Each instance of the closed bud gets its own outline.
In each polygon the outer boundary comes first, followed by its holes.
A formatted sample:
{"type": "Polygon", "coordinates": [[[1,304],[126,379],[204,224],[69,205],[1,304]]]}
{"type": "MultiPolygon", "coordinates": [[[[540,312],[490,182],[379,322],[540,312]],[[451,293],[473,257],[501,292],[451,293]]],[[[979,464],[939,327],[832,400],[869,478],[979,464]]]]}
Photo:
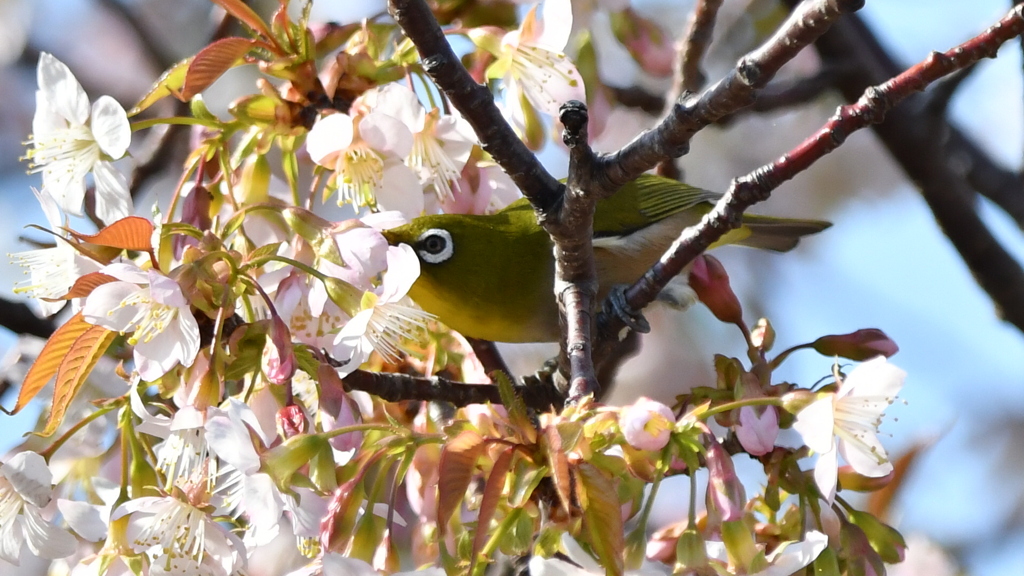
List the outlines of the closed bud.
{"type": "Polygon", "coordinates": [[[267,351],[264,368],[267,378],[271,383],[281,385],[290,382],[296,370],[296,361],[289,329],[281,317],[275,313],[271,318],[267,351]]]}
{"type": "Polygon", "coordinates": [[[333,277],[325,277],[323,280],[328,296],[340,309],[350,316],[355,316],[362,308],[362,303],[364,291],[359,289],[347,282],[333,277]]]}
{"type": "Polygon", "coordinates": [[[721,263],[711,255],[701,255],[693,262],[689,275],[689,284],[699,298],[720,321],[740,325],[742,321],[742,309],[738,299],[730,287],[728,275],[721,263]]]}
{"type": "Polygon", "coordinates": [[[774,345],[776,334],[771,324],[767,318],[760,318],[751,331],[751,338],[753,345],[762,351],[766,352],[771,350],[774,345]]]}
{"type": "Polygon", "coordinates": [[[885,333],[877,329],[861,329],[849,334],[824,336],[814,341],[811,345],[813,349],[825,356],[837,356],[857,361],[864,361],[880,355],[890,357],[899,351],[899,347],[885,333]]]}
{"type": "Polygon", "coordinates": [[[872,548],[881,558],[885,563],[894,564],[904,561],[907,546],[905,540],[899,532],[890,526],[884,523],[869,512],[851,511],[847,514],[849,521],[858,526],[863,532],[872,548]]]}
{"type": "Polygon", "coordinates": [[[306,432],[307,424],[306,416],[300,407],[294,404],[281,408],[276,415],[276,421],[278,433],[286,439],[302,434],[306,432]]]}
{"type": "Polygon", "coordinates": [[[883,560],[872,547],[866,535],[862,529],[853,523],[844,521],[840,532],[840,557],[845,560],[846,572],[849,576],[883,576],[886,572],[883,560]]]}
{"type": "Polygon", "coordinates": [[[239,185],[235,188],[239,195],[238,201],[244,205],[260,203],[267,201],[269,197],[269,188],[271,177],[271,168],[265,155],[251,155],[243,165],[239,185]]]}
{"type": "Polygon", "coordinates": [[[732,458],[716,439],[712,438],[707,450],[707,467],[709,471],[709,484],[707,495],[709,511],[714,510],[723,522],[737,521],[743,518],[746,501],[745,490],[735,470],[732,458]]]}

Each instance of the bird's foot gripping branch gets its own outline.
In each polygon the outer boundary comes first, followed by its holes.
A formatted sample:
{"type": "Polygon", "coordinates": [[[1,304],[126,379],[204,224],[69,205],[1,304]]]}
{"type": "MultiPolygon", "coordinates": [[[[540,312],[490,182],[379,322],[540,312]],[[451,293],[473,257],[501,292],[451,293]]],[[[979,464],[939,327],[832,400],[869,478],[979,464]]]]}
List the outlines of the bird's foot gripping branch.
{"type": "MultiPolygon", "coordinates": [[[[612,90],[591,63],[599,47],[585,30],[594,9],[615,22],[615,39],[643,71],[671,73],[661,62],[674,49],[656,23],[623,5],[587,9],[559,0],[520,11],[500,2],[391,0],[390,15],[359,22],[315,22],[309,9],[284,2],[266,15],[237,0],[214,0],[225,20],[204,48],[166,71],[129,112],[107,95],[92,102],[69,68],[49,53],[39,57],[36,117],[28,146],[52,245],[12,255],[31,275],[19,288],[58,320],[46,343],[30,355],[11,413],[46,399],[44,418],[0,465],[2,560],[16,564],[29,554],[92,572],[240,574],[255,572],[267,554],[280,555],[292,575],[409,571],[478,575],[508,561],[531,572],[589,570],[615,575],[650,567],[662,572],[739,575],[880,573],[903,558],[906,544],[884,518],[889,504],[862,513],[846,499],[852,491],[896,490],[904,479],[883,446],[877,429],[906,376],[888,360],[898,347],[879,329],[825,336],[774,353],[779,337],[766,318],[750,324],[722,266],[706,249],[728,242],[783,252],[829,224],[816,220],[757,217],[744,212],[913,91],[988,54],[1024,28],[1019,6],[990,30],[950,52],[935,55],[841,109],[823,128],[785,156],[735,181],[723,195],[643,172],[684,155],[695,132],[745,107],[780,68],[862,3],[838,0],[803,1],[768,39],[709,89],[680,95],[662,121],[614,153],[596,154],[590,143],[608,129],[612,90]],[[713,356],[714,385],[691,387],[690,366],[678,365],[672,407],[645,397],[620,408],[599,403],[597,395],[646,324],[638,314],[680,273],[716,319],[739,328],[746,357],[713,356]],[[130,164],[138,139],[159,125],[184,126],[189,154],[168,173],[150,217],[135,215],[139,180],[156,166],[130,164]],[[515,381],[493,342],[562,342],[561,389],[515,381]],[[252,64],[263,75],[225,107],[206,106],[203,93],[227,71],[252,64]],[[564,185],[551,176],[530,149],[542,145],[557,118],[570,165],[564,185]],[[776,370],[796,356],[824,379],[800,383],[781,381],[776,370]],[[672,524],[650,533],[652,509],[674,505],[672,524]],[[761,465],[754,481],[736,474],[734,455],[761,465]],[[457,57],[447,36],[461,37],[467,51],[457,57]],[[670,476],[678,492],[659,491],[670,476]],[[295,545],[279,546],[290,529],[295,545]]],[[[683,63],[691,77],[716,10],[701,2],[683,63]]]]}

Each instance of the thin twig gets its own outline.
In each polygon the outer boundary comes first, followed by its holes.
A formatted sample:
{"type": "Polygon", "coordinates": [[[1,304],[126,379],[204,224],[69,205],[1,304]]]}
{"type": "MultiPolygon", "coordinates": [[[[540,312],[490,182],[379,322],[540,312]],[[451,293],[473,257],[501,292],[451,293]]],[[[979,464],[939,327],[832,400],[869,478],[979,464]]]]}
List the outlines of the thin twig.
{"type": "Polygon", "coordinates": [[[737,66],[729,75],[697,96],[684,96],[672,107],[672,111],[659,125],[644,133],[617,152],[602,159],[605,173],[604,184],[614,189],[631,181],[663,160],[682,156],[688,151],[690,139],[700,130],[723,117],[751,104],[757,90],[767,85],[781,67],[824,33],[841,15],[855,11],[863,6],[863,0],[818,0],[802,3],[772,38],[758,49],[742,58],[737,66]]]}
{"type": "Polygon", "coordinates": [[[474,352],[488,374],[497,371],[502,372],[508,376],[511,381],[515,380],[514,376],[494,342],[470,337],[466,338],[474,352]]]}
{"type": "MultiPolygon", "coordinates": [[[[908,157],[904,167],[913,180],[921,180],[908,166],[912,164],[926,171],[930,165],[934,169],[944,169],[952,165],[961,167],[961,176],[973,188],[1002,208],[1020,227],[1024,229],[1024,195],[1018,174],[999,165],[960,130],[944,118],[929,117],[923,107],[903,106],[883,124],[875,126],[874,130],[884,142],[890,136],[904,140],[908,146],[893,155],[918,156],[917,160],[908,157]],[[925,155],[924,149],[934,150],[940,143],[931,138],[936,134],[942,134],[941,150],[936,155],[925,155]],[[920,130],[926,124],[935,125],[930,130],[920,130]]],[[[854,101],[867,87],[882,83],[900,73],[905,68],[894,60],[860,18],[852,16],[839,22],[814,44],[825,65],[836,66],[839,74],[835,85],[847,101],[854,101]]],[[[801,0],[787,0],[788,5],[794,6],[801,0]]]]}
{"type": "Polygon", "coordinates": [[[688,28],[681,41],[678,53],[678,63],[672,89],[672,100],[676,99],[686,91],[695,92],[703,88],[706,82],[706,77],[701,68],[701,63],[711,41],[718,12],[724,0],[698,0],[688,23],[688,28]]]}

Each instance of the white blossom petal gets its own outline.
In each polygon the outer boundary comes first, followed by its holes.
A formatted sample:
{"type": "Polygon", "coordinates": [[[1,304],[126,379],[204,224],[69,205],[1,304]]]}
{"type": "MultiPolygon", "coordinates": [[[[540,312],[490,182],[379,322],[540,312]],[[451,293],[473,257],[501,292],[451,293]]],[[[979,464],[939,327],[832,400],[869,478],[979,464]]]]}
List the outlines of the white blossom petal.
{"type": "Polygon", "coordinates": [[[131,130],[126,112],[116,100],[109,96],[104,95],[98,98],[92,107],[90,122],[90,127],[97,143],[102,151],[112,159],[119,159],[125,155],[131,140],[131,130]]]}

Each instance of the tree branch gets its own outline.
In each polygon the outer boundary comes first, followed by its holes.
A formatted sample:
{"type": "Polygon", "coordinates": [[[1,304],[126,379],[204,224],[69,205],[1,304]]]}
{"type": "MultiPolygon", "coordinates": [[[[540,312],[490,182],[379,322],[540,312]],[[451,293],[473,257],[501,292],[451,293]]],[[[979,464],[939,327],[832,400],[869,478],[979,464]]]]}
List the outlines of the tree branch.
{"type": "MultiPolygon", "coordinates": [[[[962,166],[959,178],[964,179],[970,186],[1002,208],[1020,227],[1024,228],[1024,194],[1017,174],[1000,166],[961,131],[942,117],[929,116],[925,108],[906,105],[891,115],[886,123],[876,126],[874,130],[902,164],[901,156],[920,156],[915,160],[907,157],[907,162],[926,168],[925,164],[930,164],[934,169],[947,168],[951,165],[962,166]],[[905,139],[905,144],[891,145],[888,141],[889,137],[905,139]],[[943,134],[942,143],[930,139],[935,134],[943,134]],[[920,127],[931,123],[934,127],[923,131],[920,127]],[[938,152],[934,155],[923,153],[926,149],[938,152]],[[908,128],[910,133],[899,134],[908,128]],[[897,146],[906,146],[902,151],[897,146]]],[[[838,77],[834,84],[848,102],[856,99],[867,87],[881,83],[898,74],[904,68],[894,61],[861,19],[855,16],[841,21],[815,43],[815,47],[823,59],[824,64],[837,67],[838,77]]],[[[921,178],[904,165],[910,177],[916,181],[921,178]]],[[[788,5],[795,6],[800,0],[787,0],[788,5]]]]}
{"type": "Polygon", "coordinates": [[[11,301],[0,297],[0,325],[17,334],[27,334],[47,339],[56,329],[56,325],[51,318],[40,318],[25,303],[11,301]]]}
{"type": "Polygon", "coordinates": [[[687,30],[682,40],[678,54],[678,63],[671,93],[674,100],[686,91],[695,92],[703,88],[706,82],[706,77],[701,68],[701,63],[711,41],[718,12],[724,0],[698,0],[688,22],[687,30]]]}
{"type": "MultiPolygon", "coordinates": [[[[346,390],[359,390],[375,395],[388,402],[409,401],[438,401],[451,403],[457,407],[483,403],[502,404],[498,387],[491,384],[469,384],[457,382],[438,377],[426,378],[394,373],[381,373],[357,370],[344,378],[343,382],[346,390]]],[[[541,386],[519,386],[514,387],[515,392],[527,406],[539,411],[546,411],[552,408],[561,406],[564,398],[552,388],[541,386]]]]}
{"type": "Polygon", "coordinates": [[[683,96],[672,108],[671,112],[658,126],[644,133],[620,150],[601,159],[605,173],[604,181],[606,186],[615,189],[631,181],[664,159],[680,157],[688,151],[690,138],[700,130],[723,117],[751,104],[756,90],[765,86],[785,63],[823,34],[842,14],[855,11],[863,6],[863,0],[816,0],[802,3],[773,37],[761,47],[742,58],[736,68],[726,77],[697,96],[683,96]]]}
{"type": "MultiPolygon", "coordinates": [[[[840,107],[836,114],[817,132],[794,149],[777,160],[735,180],[722,198],[697,226],[686,229],[658,263],[624,293],[627,304],[636,309],[644,308],[689,263],[727,232],[739,226],[742,213],[750,206],[767,198],[771,191],[841,145],[852,132],[883,121],[889,109],[912,94],[922,91],[931,83],[985,57],[993,57],[1001,44],[1024,32],[1024,7],[1017,7],[987,31],[944,53],[934,53],[927,59],[881,85],[868,88],[856,103],[840,107]]],[[[967,198],[957,196],[953,187],[939,187],[942,197],[934,196],[929,202],[936,201],[942,211],[935,214],[941,219],[964,219],[955,229],[954,243],[981,266],[975,273],[983,275],[978,279],[986,289],[1000,290],[1000,295],[1016,297],[1002,304],[1013,306],[1011,310],[1003,309],[1009,320],[1024,329],[1024,305],[1018,305],[1024,284],[1024,272],[998,244],[974,213],[962,214],[970,206],[967,198]],[[1012,285],[1015,291],[1007,294],[1006,285],[1012,285]]],[[[607,310],[598,321],[603,344],[609,342],[625,325],[607,310]]],[[[893,146],[895,150],[903,149],[909,144],[902,142],[893,146]]]]}

